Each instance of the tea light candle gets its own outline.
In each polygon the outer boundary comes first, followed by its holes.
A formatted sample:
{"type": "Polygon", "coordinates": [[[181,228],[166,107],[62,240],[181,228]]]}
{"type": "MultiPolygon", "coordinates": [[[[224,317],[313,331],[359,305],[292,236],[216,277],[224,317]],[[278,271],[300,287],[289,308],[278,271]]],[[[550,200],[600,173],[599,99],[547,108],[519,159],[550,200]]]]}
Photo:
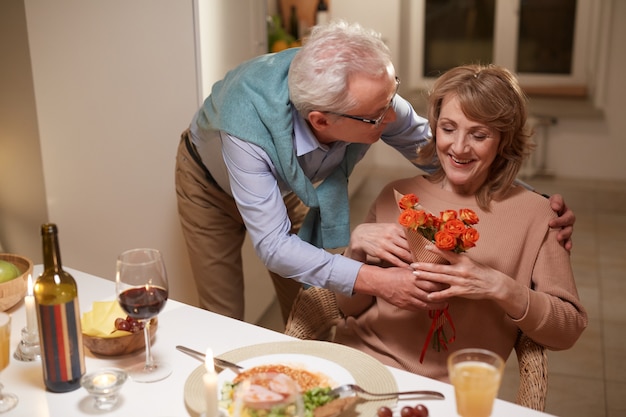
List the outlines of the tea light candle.
{"type": "Polygon", "coordinates": [[[97,375],[93,378],[92,383],[94,387],[99,390],[103,390],[111,387],[115,385],[117,381],[117,376],[112,373],[104,373],[97,375]]]}
{"type": "Polygon", "coordinates": [[[205,390],[205,396],[206,406],[204,417],[214,417],[219,416],[217,390],[217,374],[215,370],[213,355],[212,351],[209,347],[206,352],[205,361],[205,367],[207,372],[203,375],[203,379],[205,390]]]}
{"type": "Polygon", "coordinates": [[[29,273],[28,279],[27,290],[27,294],[24,300],[25,304],[26,314],[27,330],[30,335],[37,331],[36,326],[37,328],[36,316],[35,301],[33,293],[33,286],[32,277],[29,273]]]}

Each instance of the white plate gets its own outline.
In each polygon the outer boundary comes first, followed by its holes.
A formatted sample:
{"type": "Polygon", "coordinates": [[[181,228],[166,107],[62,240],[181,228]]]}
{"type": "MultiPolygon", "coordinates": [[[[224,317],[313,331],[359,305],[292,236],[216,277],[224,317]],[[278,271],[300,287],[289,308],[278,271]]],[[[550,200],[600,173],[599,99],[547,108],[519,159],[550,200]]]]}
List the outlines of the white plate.
{"type": "MultiPolygon", "coordinates": [[[[237,362],[245,369],[249,369],[257,366],[277,364],[289,366],[306,370],[315,374],[320,374],[326,377],[330,386],[333,387],[344,384],[352,384],[356,381],[349,371],[336,363],[326,359],[315,356],[304,354],[272,354],[259,356],[237,362]]],[[[189,392],[186,392],[186,403],[193,411],[199,414],[203,412],[205,404],[202,381],[202,376],[205,372],[202,365],[190,375],[188,382],[192,388],[189,392]]],[[[219,373],[217,381],[218,387],[218,399],[220,399],[223,385],[228,382],[232,382],[236,375],[233,371],[226,369],[219,373]]]]}
{"type": "MultiPolygon", "coordinates": [[[[371,356],[352,348],[334,343],[304,340],[265,343],[241,347],[218,355],[220,357],[229,361],[242,364],[272,355],[278,355],[281,359],[294,355],[301,359],[305,358],[308,363],[321,368],[315,369],[326,374],[339,384],[355,382],[371,392],[388,392],[397,391],[398,387],[393,376],[387,368],[371,356]],[[341,371],[347,372],[348,376],[341,371]]],[[[195,417],[200,415],[204,410],[205,405],[202,375],[207,371],[202,364],[196,368],[189,376],[185,382],[184,393],[185,404],[190,415],[195,417]]],[[[357,401],[355,406],[343,412],[341,417],[374,417],[379,406],[385,405],[391,407],[397,403],[396,398],[388,398],[379,400],[357,401]]],[[[228,375],[225,370],[220,374],[228,375]]],[[[234,377],[231,372],[230,378],[234,377]]]]}

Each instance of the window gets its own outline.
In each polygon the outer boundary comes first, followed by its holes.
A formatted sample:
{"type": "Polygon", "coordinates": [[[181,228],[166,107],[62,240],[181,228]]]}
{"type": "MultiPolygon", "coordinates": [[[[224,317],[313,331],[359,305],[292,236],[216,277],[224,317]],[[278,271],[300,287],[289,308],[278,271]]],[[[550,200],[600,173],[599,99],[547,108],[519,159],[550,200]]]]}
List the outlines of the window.
{"type": "Polygon", "coordinates": [[[404,32],[408,39],[408,74],[403,76],[413,88],[426,88],[438,74],[454,66],[471,63],[495,63],[506,67],[516,72],[522,85],[529,93],[552,92],[558,95],[585,96],[593,81],[590,77],[597,64],[591,46],[598,35],[598,25],[602,2],[590,0],[413,0],[407,3],[409,18],[409,30],[404,32]]]}

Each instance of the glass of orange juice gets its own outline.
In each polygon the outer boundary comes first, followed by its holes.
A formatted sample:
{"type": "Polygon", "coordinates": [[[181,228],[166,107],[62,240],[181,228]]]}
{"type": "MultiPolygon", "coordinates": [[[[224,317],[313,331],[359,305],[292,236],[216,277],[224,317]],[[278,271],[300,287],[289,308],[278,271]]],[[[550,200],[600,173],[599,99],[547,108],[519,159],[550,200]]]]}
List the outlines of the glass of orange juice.
{"type": "Polygon", "coordinates": [[[0,371],[4,369],[8,366],[9,362],[10,354],[10,341],[11,319],[10,315],[4,312],[0,312],[0,371]]]}
{"type": "Polygon", "coordinates": [[[493,404],[498,392],[504,367],[504,360],[498,355],[488,350],[482,349],[462,349],[451,354],[448,358],[448,369],[450,381],[454,387],[458,415],[465,417],[489,417],[492,412],[493,404]]]}

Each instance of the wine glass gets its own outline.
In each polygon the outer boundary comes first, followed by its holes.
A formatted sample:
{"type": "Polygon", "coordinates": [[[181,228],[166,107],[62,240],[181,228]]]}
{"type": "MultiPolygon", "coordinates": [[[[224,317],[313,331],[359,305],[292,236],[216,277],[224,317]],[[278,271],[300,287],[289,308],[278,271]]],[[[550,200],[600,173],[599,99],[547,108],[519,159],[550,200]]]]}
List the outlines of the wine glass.
{"type": "MultiPolygon", "coordinates": [[[[9,314],[0,311],[0,372],[8,366],[10,359],[9,349],[10,345],[11,318],[9,314]]],[[[18,398],[13,394],[3,392],[3,386],[0,382],[0,413],[3,413],[12,409],[18,404],[18,398]]]]}
{"type": "Polygon", "coordinates": [[[0,383],[0,413],[6,412],[14,408],[18,404],[18,399],[16,395],[9,393],[2,392],[3,388],[3,384],[0,383]]]}
{"type": "Polygon", "coordinates": [[[150,320],[158,315],[165,305],[168,297],[168,283],[166,271],[162,255],[157,249],[140,248],[126,251],[119,255],[116,264],[116,289],[117,299],[122,309],[131,317],[144,323],[145,351],[145,363],[136,365],[126,370],[132,380],[139,382],[153,382],[161,380],[169,376],[173,368],[166,363],[155,361],[151,353],[150,332],[149,333],[150,320]]]}

